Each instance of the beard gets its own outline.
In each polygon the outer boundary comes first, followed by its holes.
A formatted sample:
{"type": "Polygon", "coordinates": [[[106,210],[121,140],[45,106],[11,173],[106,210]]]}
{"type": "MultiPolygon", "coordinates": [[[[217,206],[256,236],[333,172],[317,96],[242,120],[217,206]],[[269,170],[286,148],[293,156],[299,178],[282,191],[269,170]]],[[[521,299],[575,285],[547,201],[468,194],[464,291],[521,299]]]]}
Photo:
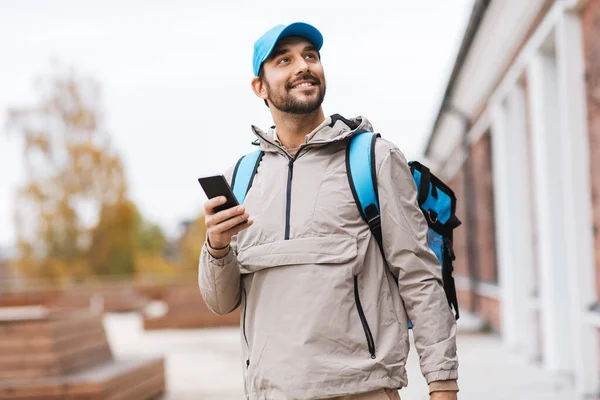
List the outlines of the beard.
{"type": "Polygon", "coordinates": [[[324,80],[321,85],[321,80],[309,73],[306,73],[292,82],[288,83],[285,88],[283,93],[272,90],[266,79],[265,81],[268,94],[268,99],[273,106],[279,111],[287,113],[300,115],[309,114],[319,109],[324,99],[326,91],[326,84],[324,80]],[[310,80],[314,82],[313,86],[317,91],[316,97],[313,92],[309,95],[303,93],[293,93],[292,85],[296,82],[301,80],[310,80]]]}

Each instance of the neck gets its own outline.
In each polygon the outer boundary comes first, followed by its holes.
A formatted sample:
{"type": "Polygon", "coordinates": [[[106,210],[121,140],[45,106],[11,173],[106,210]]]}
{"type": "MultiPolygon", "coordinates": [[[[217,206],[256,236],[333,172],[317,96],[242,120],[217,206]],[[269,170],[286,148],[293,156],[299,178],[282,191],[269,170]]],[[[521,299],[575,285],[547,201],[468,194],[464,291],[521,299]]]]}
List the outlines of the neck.
{"type": "Polygon", "coordinates": [[[273,120],[275,124],[278,138],[287,149],[295,149],[305,142],[306,136],[322,123],[325,119],[324,113],[322,107],[320,107],[310,114],[304,114],[300,115],[281,112],[277,110],[272,111],[273,120]]]}

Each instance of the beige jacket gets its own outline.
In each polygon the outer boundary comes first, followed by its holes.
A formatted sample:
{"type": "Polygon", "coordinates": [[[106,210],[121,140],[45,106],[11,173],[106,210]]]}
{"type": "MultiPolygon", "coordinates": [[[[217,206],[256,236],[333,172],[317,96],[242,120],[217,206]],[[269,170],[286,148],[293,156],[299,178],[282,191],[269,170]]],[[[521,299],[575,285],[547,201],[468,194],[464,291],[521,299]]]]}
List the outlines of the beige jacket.
{"type": "MultiPolygon", "coordinates": [[[[407,320],[411,319],[423,375],[428,383],[457,379],[456,325],[441,284],[440,264],[427,244],[427,226],[416,200],[416,188],[405,158],[398,148],[381,138],[376,143],[376,168],[386,264],[374,237],[358,212],[346,175],[345,150],[349,137],[358,132],[373,130],[370,124],[363,116],[348,121],[334,114],[316,129],[293,157],[273,139],[275,134],[252,127],[265,153],[244,203],[255,224],[235,237],[227,254],[220,258],[212,257],[205,245],[200,257],[199,286],[205,302],[215,313],[225,314],[242,305],[241,324],[245,389],[248,399],[318,399],[372,391],[384,388],[401,388],[407,384],[405,365],[409,348],[407,320]],[[392,274],[399,278],[396,287],[392,274]]],[[[226,177],[231,181],[232,167],[226,177]]]]}

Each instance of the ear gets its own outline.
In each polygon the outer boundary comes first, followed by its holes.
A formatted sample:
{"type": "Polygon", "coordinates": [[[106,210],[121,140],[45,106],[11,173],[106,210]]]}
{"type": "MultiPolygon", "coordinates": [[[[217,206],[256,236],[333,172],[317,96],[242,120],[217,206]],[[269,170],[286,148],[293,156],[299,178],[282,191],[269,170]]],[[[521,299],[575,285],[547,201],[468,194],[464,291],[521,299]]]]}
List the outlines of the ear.
{"type": "Polygon", "coordinates": [[[267,90],[266,85],[259,77],[254,77],[251,82],[252,88],[257,97],[261,98],[261,99],[265,100],[268,98],[268,94],[267,90]]]}

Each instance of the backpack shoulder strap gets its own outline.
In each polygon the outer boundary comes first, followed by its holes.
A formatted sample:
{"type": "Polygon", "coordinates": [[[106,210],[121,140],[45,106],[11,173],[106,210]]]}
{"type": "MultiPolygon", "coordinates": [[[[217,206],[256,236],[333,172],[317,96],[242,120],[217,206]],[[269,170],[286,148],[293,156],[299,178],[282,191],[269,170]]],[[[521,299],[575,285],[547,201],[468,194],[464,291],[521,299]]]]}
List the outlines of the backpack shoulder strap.
{"type": "Polygon", "coordinates": [[[381,225],[380,222],[380,209],[378,199],[375,154],[375,145],[376,139],[381,135],[371,132],[363,132],[352,137],[347,148],[346,159],[346,168],[349,182],[354,198],[362,217],[367,223],[379,246],[383,254],[381,225]]]}
{"type": "MultiPolygon", "coordinates": [[[[459,316],[458,303],[452,273],[452,263],[454,256],[452,249],[452,230],[461,223],[455,216],[455,198],[453,192],[447,186],[431,173],[428,168],[417,162],[410,162],[409,164],[418,192],[418,203],[421,209],[426,215],[429,228],[429,247],[433,249],[441,264],[444,287],[449,304],[454,307],[456,320],[459,316]],[[439,244],[432,243],[431,238],[439,238],[439,244]]],[[[370,132],[366,132],[355,135],[351,138],[346,151],[346,167],[348,178],[353,195],[362,217],[367,223],[380,248],[383,256],[383,247],[377,184],[375,156],[375,141],[381,135],[370,132]]],[[[412,328],[412,324],[410,320],[407,327],[412,328]]]]}
{"type": "Polygon", "coordinates": [[[243,204],[247,193],[251,186],[258,167],[263,156],[264,152],[260,150],[256,150],[247,154],[239,159],[235,167],[232,178],[232,190],[239,204],[243,204]]]}

